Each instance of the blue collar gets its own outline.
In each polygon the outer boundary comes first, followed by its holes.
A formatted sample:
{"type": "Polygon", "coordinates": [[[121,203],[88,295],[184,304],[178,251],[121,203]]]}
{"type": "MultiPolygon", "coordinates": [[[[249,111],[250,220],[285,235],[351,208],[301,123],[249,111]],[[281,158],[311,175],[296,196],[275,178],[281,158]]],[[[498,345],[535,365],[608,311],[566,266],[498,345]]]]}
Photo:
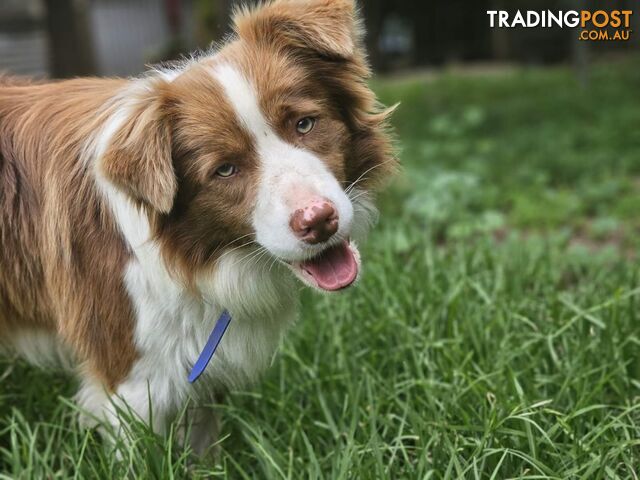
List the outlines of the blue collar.
{"type": "Polygon", "coordinates": [[[231,321],[231,316],[227,310],[224,310],[217,321],[215,326],[209,337],[207,342],[199,357],[193,367],[189,375],[188,379],[190,383],[194,383],[202,374],[210,362],[231,321]]]}

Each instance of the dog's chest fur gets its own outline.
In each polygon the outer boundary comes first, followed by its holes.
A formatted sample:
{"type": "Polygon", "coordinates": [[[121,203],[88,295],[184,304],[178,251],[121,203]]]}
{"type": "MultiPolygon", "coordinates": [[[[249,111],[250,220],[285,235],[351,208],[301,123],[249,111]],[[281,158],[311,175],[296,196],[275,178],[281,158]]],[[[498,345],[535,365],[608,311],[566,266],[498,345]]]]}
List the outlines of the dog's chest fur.
{"type": "Polygon", "coordinates": [[[235,387],[253,381],[269,366],[285,330],[294,320],[296,287],[292,278],[278,265],[255,262],[256,253],[242,249],[231,251],[220,258],[214,270],[198,279],[198,289],[203,296],[196,296],[170,274],[161,258],[158,245],[149,238],[149,226],[147,220],[125,196],[107,186],[103,186],[119,227],[133,253],[125,274],[125,285],[135,311],[135,342],[139,357],[118,392],[126,393],[129,385],[138,385],[144,378],[167,404],[166,408],[178,408],[191,390],[205,396],[222,388],[235,387]],[[198,357],[223,309],[231,311],[232,321],[213,359],[194,389],[190,389],[187,381],[188,373],[198,357]]]}

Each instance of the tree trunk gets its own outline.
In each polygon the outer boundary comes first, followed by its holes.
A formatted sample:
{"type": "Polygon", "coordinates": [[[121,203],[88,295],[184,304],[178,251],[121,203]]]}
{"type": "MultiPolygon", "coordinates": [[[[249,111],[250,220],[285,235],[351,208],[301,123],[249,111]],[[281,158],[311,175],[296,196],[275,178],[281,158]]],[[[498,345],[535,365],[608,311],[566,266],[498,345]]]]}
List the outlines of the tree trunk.
{"type": "Polygon", "coordinates": [[[44,0],[47,12],[46,25],[49,39],[50,61],[50,75],[55,78],[67,78],[77,76],[96,75],[96,67],[93,54],[91,36],[88,19],[87,4],[85,0],[44,0]]]}
{"type": "MultiPolygon", "coordinates": [[[[571,53],[575,74],[579,84],[583,88],[587,88],[589,84],[590,73],[589,64],[589,42],[583,41],[580,40],[577,32],[573,36],[571,53]]],[[[578,10],[581,8],[582,0],[571,0],[569,3],[573,9],[578,10]]]]}

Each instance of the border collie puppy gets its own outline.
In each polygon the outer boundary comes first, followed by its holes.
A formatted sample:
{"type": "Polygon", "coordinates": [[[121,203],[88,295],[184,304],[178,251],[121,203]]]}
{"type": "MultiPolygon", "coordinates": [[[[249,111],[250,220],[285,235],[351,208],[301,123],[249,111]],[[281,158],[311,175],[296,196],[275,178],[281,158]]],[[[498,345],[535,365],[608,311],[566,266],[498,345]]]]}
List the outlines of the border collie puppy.
{"type": "MultiPolygon", "coordinates": [[[[118,406],[127,406],[161,433],[189,398],[197,406],[212,402],[215,394],[254,380],[270,363],[284,332],[295,319],[297,280],[321,291],[340,291],[357,281],[361,261],[355,242],[363,237],[376,212],[370,201],[375,188],[396,167],[384,122],[389,112],[381,110],[366,83],[370,73],[362,46],[363,33],[353,0],[278,0],[235,13],[235,33],[220,50],[132,79],[80,79],[38,84],[9,78],[0,79],[0,344],[34,362],[63,361],[82,379],[77,401],[87,417],[119,425],[118,406]],[[189,375],[223,311],[233,318],[210,364],[196,383],[189,383],[189,375]]],[[[211,446],[216,417],[209,410],[200,409],[189,440],[197,452],[211,446]]]]}

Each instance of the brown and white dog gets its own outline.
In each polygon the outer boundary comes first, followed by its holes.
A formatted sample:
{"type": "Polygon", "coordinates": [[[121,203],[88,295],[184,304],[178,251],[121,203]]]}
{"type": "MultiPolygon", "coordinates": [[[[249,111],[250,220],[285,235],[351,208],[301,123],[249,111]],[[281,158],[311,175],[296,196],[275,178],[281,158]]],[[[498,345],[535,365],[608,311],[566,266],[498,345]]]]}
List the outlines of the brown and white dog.
{"type": "MultiPolygon", "coordinates": [[[[384,118],[366,82],[369,72],[362,46],[362,31],[353,0],[277,0],[254,9],[243,9],[235,15],[235,35],[219,50],[136,79],[84,79],[32,84],[9,78],[0,79],[0,344],[36,362],[58,360],[72,366],[82,380],[78,401],[84,411],[117,424],[116,406],[122,401],[160,433],[188,398],[203,405],[217,392],[252,380],[269,365],[283,334],[295,318],[295,278],[320,290],[335,291],[351,285],[357,278],[361,262],[354,240],[363,237],[375,213],[370,194],[395,166],[384,118]],[[229,309],[234,319],[204,377],[193,387],[186,379],[222,310],[229,309]]],[[[198,451],[210,446],[213,419],[204,413],[190,440],[198,451]]]]}

